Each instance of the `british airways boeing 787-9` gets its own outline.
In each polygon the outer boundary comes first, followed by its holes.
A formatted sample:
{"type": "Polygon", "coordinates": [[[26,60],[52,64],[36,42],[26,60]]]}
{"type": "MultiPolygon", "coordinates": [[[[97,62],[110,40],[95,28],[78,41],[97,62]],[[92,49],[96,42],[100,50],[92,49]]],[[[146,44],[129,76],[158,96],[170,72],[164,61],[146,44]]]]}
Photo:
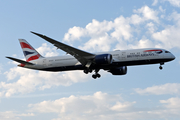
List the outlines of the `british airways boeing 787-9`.
{"type": "Polygon", "coordinates": [[[118,50],[106,52],[96,53],[90,53],[67,45],[55,40],[43,35],[33,32],[32,33],[42,38],[51,43],[58,48],[71,55],[58,56],[56,57],[44,57],[39,54],[27,41],[23,39],[19,39],[20,44],[22,48],[26,61],[10,57],[6,57],[8,58],[15,61],[20,63],[18,66],[31,69],[39,70],[56,72],[59,71],[82,70],[87,74],[93,72],[93,71],[96,73],[91,76],[95,79],[100,77],[102,76],[98,73],[100,69],[102,69],[113,74],[114,75],[125,75],[127,72],[127,66],[137,65],[156,64],[160,64],[159,69],[162,69],[162,65],[166,62],[167,62],[171,61],[175,59],[174,55],[168,51],[164,49],[152,48],[137,49],[129,50],[118,50]]]}

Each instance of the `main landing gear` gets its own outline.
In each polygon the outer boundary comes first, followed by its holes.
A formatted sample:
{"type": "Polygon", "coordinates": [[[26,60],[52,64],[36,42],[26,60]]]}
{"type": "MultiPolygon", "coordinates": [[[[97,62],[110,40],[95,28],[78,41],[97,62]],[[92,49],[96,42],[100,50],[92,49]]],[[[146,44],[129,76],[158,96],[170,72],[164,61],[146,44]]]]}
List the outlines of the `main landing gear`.
{"type": "Polygon", "coordinates": [[[160,65],[164,65],[164,62],[160,63],[159,69],[162,70],[164,68],[160,65]]]}
{"type": "Polygon", "coordinates": [[[92,72],[92,69],[84,69],[84,73],[87,74],[92,72]]]}
{"type": "Polygon", "coordinates": [[[92,75],[92,76],[94,79],[99,78],[102,76],[98,73],[99,71],[99,69],[95,69],[95,74],[92,75]]]}
{"type": "MultiPolygon", "coordinates": [[[[99,78],[102,76],[98,73],[100,69],[95,69],[95,74],[92,75],[92,76],[94,79],[99,78]]],[[[84,69],[84,72],[85,74],[92,73],[93,70],[91,69],[84,69]]]]}

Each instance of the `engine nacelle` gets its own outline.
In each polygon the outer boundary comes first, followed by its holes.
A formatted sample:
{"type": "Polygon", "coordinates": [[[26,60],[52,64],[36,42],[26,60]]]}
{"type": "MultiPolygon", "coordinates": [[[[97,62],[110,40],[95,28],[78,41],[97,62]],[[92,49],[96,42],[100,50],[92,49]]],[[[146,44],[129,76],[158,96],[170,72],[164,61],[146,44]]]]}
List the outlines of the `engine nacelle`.
{"type": "Polygon", "coordinates": [[[110,72],[114,75],[125,75],[127,72],[127,66],[122,66],[122,67],[112,69],[111,68],[109,72],[110,72]]]}
{"type": "Polygon", "coordinates": [[[110,54],[102,54],[100,55],[96,55],[94,61],[96,64],[102,65],[111,64],[112,62],[112,55],[110,54]]]}

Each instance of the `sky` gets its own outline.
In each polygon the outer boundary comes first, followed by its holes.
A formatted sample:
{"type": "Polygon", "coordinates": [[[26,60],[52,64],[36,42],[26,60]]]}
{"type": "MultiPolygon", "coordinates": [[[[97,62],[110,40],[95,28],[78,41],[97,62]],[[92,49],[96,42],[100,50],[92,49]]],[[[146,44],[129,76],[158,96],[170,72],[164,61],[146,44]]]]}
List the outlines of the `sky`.
{"type": "Polygon", "coordinates": [[[79,0],[74,1],[56,0],[51,1],[37,0],[26,1],[22,0],[13,1],[9,0],[4,1],[0,0],[0,5],[0,70],[0,120],[37,120],[41,119],[48,120],[132,120],[180,120],[180,77],[179,79],[180,70],[180,0],[138,0],[134,1],[130,0],[123,1],[117,0],[106,1],[102,0],[93,0],[89,1],[79,0]],[[46,57],[65,55],[66,53],[56,48],[51,44],[29,32],[32,31],[40,33],[72,46],[92,53],[97,52],[116,50],[123,50],[143,48],[162,48],[170,51],[176,56],[176,60],[163,64],[163,70],[159,70],[159,64],[151,65],[133,66],[129,66],[127,74],[122,76],[114,76],[106,71],[100,70],[101,78],[94,80],[91,73],[87,75],[80,71],[56,72],[46,72],[26,69],[17,67],[17,63],[5,58],[7,56],[15,57],[21,59],[25,59],[18,41],[20,38],[25,39],[41,54],[46,57]]]}

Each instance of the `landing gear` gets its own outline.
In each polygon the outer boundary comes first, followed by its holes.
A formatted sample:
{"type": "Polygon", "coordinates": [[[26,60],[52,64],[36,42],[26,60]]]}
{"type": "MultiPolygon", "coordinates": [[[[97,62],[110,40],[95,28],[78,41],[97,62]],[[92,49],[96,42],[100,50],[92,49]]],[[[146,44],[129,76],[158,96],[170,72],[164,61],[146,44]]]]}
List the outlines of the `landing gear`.
{"type": "Polygon", "coordinates": [[[87,74],[92,72],[92,69],[84,69],[84,73],[87,74]]]}
{"type": "Polygon", "coordinates": [[[162,70],[164,68],[160,65],[164,65],[164,62],[160,63],[159,69],[162,70]]]}
{"type": "Polygon", "coordinates": [[[102,77],[101,76],[98,72],[97,74],[93,74],[92,76],[94,79],[102,77]]]}
{"type": "MultiPolygon", "coordinates": [[[[98,73],[100,69],[95,69],[95,74],[92,75],[92,78],[97,79],[95,78],[100,78],[102,76],[98,73]]],[[[87,74],[92,72],[93,70],[88,68],[86,69],[84,69],[84,73],[87,74]]]]}
{"type": "Polygon", "coordinates": [[[95,69],[95,74],[92,75],[92,76],[94,79],[99,78],[102,76],[98,73],[99,71],[99,69],[95,69]]]}
{"type": "Polygon", "coordinates": [[[164,68],[161,66],[158,68],[161,70],[164,68]]]}

